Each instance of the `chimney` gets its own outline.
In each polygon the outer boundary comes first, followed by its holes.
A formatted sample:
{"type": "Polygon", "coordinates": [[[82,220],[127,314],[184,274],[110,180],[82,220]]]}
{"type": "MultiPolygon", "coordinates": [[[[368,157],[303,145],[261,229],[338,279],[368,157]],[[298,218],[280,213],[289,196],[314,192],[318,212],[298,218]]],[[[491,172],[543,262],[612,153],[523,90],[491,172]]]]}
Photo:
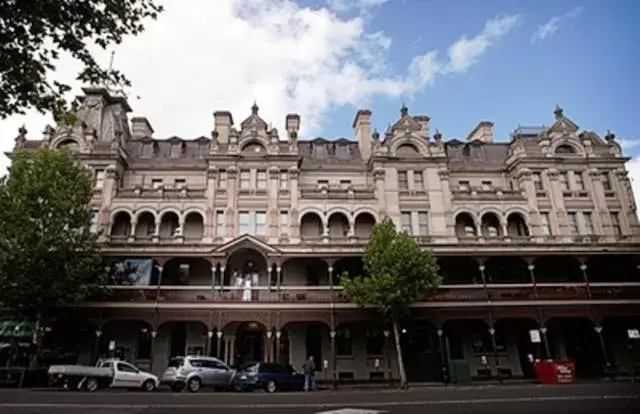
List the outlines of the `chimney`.
{"type": "Polygon", "coordinates": [[[494,124],[489,121],[481,121],[472,131],[467,138],[468,141],[479,141],[485,143],[493,143],[493,128],[494,124]]]}
{"type": "Polygon", "coordinates": [[[369,110],[359,110],[356,114],[352,127],[354,128],[357,141],[362,157],[366,160],[370,158],[372,150],[371,135],[372,135],[371,128],[371,116],[372,112],[369,110]]]}
{"type": "Polygon", "coordinates": [[[225,144],[229,142],[229,138],[233,121],[232,114],[227,111],[215,111],[214,114],[214,130],[217,134],[217,142],[225,144]]]}
{"type": "Polygon", "coordinates": [[[131,120],[131,130],[133,139],[138,139],[148,137],[152,137],[154,130],[146,117],[133,117],[131,120]]]}
{"type": "Polygon", "coordinates": [[[286,128],[289,138],[293,139],[293,140],[297,139],[298,134],[300,127],[300,116],[297,114],[288,114],[286,117],[286,128]]]}

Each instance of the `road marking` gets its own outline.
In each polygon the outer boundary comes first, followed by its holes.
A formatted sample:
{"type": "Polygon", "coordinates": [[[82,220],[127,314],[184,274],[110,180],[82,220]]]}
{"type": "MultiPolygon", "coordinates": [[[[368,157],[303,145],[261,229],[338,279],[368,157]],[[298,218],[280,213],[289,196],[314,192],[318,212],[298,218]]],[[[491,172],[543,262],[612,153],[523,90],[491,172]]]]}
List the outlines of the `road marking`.
{"type": "MultiPolygon", "coordinates": [[[[253,409],[280,409],[313,408],[325,409],[344,407],[344,403],[267,403],[245,404],[157,404],[150,403],[140,404],[76,403],[0,403],[0,408],[64,408],[105,409],[253,409]]],[[[573,396],[539,397],[493,398],[446,400],[367,402],[353,404],[361,407],[391,407],[412,406],[463,405],[497,404],[510,403],[537,403],[567,401],[629,400],[640,400],[640,395],[604,395],[602,396],[573,396]]]]}
{"type": "Polygon", "coordinates": [[[382,414],[388,412],[386,411],[371,410],[363,409],[343,408],[343,409],[327,411],[319,412],[315,414],[382,414]]]}

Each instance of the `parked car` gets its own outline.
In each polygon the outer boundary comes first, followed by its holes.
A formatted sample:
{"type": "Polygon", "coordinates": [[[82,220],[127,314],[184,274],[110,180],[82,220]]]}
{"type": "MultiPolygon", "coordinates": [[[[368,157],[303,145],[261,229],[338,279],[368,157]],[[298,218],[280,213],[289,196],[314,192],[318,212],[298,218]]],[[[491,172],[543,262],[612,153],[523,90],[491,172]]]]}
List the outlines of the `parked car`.
{"type": "Polygon", "coordinates": [[[238,392],[247,391],[252,391],[258,389],[262,389],[270,393],[282,390],[293,391],[303,391],[305,375],[295,371],[291,365],[275,363],[252,363],[241,368],[235,376],[232,382],[232,388],[238,392]]]}
{"type": "Polygon", "coordinates": [[[219,359],[211,357],[199,356],[186,356],[184,357],[175,357],[170,360],[168,368],[164,372],[161,379],[161,384],[169,386],[173,391],[178,392],[182,391],[185,387],[190,392],[194,393],[199,391],[203,386],[224,389],[229,388],[234,377],[235,371],[219,359]]]}
{"type": "Polygon", "coordinates": [[[159,383],[157,376],[141,370],[134,365],[125,361],[115,359],[99,360],[96,366],[70,365],[54,365],[50,366],[48,372],[51,386],[60,386],[67,388],[83,389],[92,392],[100,388],[112,387],[110,388],[142,389],[146,391],[152,391],[156,389],[159,383]]]}

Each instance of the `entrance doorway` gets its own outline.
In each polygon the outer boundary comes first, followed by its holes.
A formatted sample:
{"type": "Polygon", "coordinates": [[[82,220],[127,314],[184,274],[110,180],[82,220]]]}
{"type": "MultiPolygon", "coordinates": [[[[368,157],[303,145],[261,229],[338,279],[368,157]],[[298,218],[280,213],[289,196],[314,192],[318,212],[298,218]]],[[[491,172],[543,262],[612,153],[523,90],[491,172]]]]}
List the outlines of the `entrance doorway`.
{"type": "Polygon", "coordinates": [[[252,362],[262,362],[264,358],[264,341],[265,331],[264,326],[256,322],[249,322],[241,324],[238,329],[236,335],[235,350],[236,348],[235,363],[240,365],[252,362]]]}
{"type": "Polygon", "coordinates": [[[439,341],[435,327],[427,323],[417,322],[401,330],[401,345],[403,352],[406,371],[408,381],[419,382],[437,382],[442,380],[442,369],[441,365],[439,341]]]}

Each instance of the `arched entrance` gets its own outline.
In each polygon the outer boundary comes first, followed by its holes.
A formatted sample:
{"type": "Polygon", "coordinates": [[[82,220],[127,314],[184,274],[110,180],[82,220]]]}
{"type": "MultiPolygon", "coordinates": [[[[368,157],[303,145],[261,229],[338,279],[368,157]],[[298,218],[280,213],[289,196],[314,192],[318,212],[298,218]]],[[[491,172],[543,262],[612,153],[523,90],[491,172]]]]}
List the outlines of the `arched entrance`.
{"type": "Polygon", "coordinates": [[[249,279],[251,286],[267,286],[269,277],[269,268],[263,254],[256,250],[251,248],[243,248],[237,250],[230,255],[226,266],[225,285],[231,286],[243,284],[249,279]]]}
{"type": "Polygon", "coordinates": [[[261,324],[257,322],[244,322],[238,328],[235,337],[235,349],[236,351],[234,361],[236,365],[242,365],[251,362],[259,362],[264,361],[265,349],[265,340],[266,328],[261,324]]]}

